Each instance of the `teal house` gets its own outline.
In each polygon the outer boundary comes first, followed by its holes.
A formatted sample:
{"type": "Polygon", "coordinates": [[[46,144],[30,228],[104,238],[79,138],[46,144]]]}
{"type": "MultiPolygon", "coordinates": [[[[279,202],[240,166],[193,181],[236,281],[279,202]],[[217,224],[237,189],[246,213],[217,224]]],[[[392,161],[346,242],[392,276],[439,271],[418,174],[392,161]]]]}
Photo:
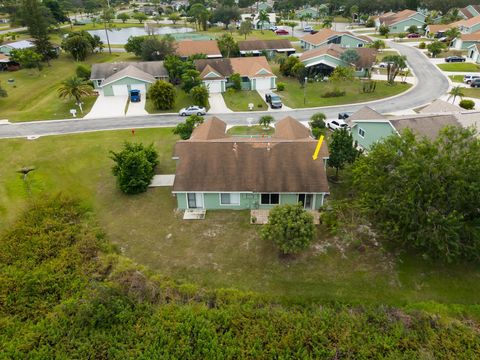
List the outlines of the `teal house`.
{"type": "Polygon", "coordinates": [[[168,80],[168,73],[164,66],[162,61],[152,61],[150,62],[123,62],[95,64],[92,67],[91,75],[90,79],[93,83],[95,88],[103,91],[104,96],[127,96],[130,90],[140,90],[141,94],[146,94],[149,86],[159,80],[168,80]]]}
{"type": "Polygon", "coordinates": [[[348,120],[352,136],[358,147],[367,151],[376,143],[392,135],[396,135],[400,136],[403,131],[408,128],[418,135],[426,137],[432,140],[436,138],[441,130],[447,126],[460,126],[455,114],[451,113],[421,114],[410,117],[396,117],[388,118],[368,107],[363,107],[351,116],[348,120]]]}
{"type": "Polygon", "coordinates": [[[306,18],[315,19],[319,17],[319,12],[318,10],[314,8],[309,7],[297,11],[296,14],[297,18],[299,19],[306,18]]]}
{"type": "Polygon", "coordinates": [[[302,37],[300,40],[301,47],[306,50],[316,49],[317,48],[327,46],[331,44],[337,45],[341,47],[352,48],[364,47],[371,42],[370,38],[360,35],[356,35],[349,32],[341,32],[335,31],[331,29],[326,28],[321,30],[314,34],[308,34],[302,37]]]}
{"type": "Polygon", "coordinates": [[[478,44],[480,44],[480,31],[476,32],[467,34],[463,34],[455,39],[454,40],[452,44],[452,47],[458,50],[464,50],[468,49],[472,46],[478,44]]]}
{"type": "Polygon", "coordinates": [[[476,16],[480,16],[480,5],[469,5],[461,9],[459,9],[459,15],[463,17],[464,19],[468,19],[472,18],[476,16]]]}
{"type": "Polygon", "coordinates": [[[399,33],[406,32],[408,28],[414,25],[421,31],[425,24],[426,15],[422,13],[417,11],[407,9],[396,13],[387,13],[375,18],[376,29],[383,25],[388,27],[391,33],[399,33]]]}
{"type": "Polygon", "coordinates": [[[287,117],[276,124],[274,136],[268,137],[237,137],[226,134],[226,123],[215,117],[209,119],[195,129],[190,139],[176,142],[174,158],[177,162],[173,191],[179,209],[199,209],[212,210],[223,209],[238,210],[249,209],[253,210],[262,209],[268,210],[277,205],[302,203],[306,210],[317,210],[324,204],[329,188],[326,173],[326,162],[329,153],[325,145],[321,147],[318,158],[313,159],[317,141],[311,137],[310,130],[293,118],[287,117]]]}

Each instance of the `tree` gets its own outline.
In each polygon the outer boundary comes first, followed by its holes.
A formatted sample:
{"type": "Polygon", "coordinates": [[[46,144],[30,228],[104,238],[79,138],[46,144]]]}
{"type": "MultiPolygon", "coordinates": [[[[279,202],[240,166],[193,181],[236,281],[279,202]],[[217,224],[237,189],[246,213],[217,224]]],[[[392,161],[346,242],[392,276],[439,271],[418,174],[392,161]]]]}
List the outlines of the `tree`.
{"type": "MultiPolygon", "coordinates": [[[[103,6],[102,11],[100,18],[102,21],[104,25],[105,36],[106,38],[109,51],[110,55],[112,53],[110,43],[108,30],[110,27],[109,23],[110,24],[113,20],[115,17],[115,13],[113,9],[109,7],[105,6],[103,6]]],[[[93,46],[94,50],[97,46],[93,46]]]]}
{"type": "Polygon", "coordinates": [[[167,55],[164,60],[164,65],[169,75],[169,80],[174,84],[179,84],[182,76],[186,70],[190,69],[194,70],[195,68],[193,61],[189,60],[181,60],[178,56],[174,55],[167,55]]]}
{"type": "Polygon", "coordinates": [[[264,128],[269,128],[271,123],[275,120],[274,119],[273,116],[269,115],[263,115],[259,120],[259,125],[263,127],[264,128]]]}
{"type": "Polygon", "coordinates": [[[445,31],[445,35],[447,38],[447,43],[449,44],[455,39],[461,36],[461,33],[458,27],[453,27],[445,31]]]}
{"type": "Polygon", "coordinates": [[[427,49],[431,55],[432,57],[436,57],[438,55],[445,49],[446,45],[443,43],[439,41],[435,40],[427,45],[427,49]]]}
{"type": "Polygon", "coordinates": [[[378,39],[367,45],[367,47],[376,49],[377,50],[385,49],[386,45],[384,41],[379,39],[378,39]]]}
{"type": "Polygon", "coordinates": [[[93,89],[91,85],[86,81],[78,77],[74,76],[62,82],[60,87],[58,90],[58,94],[60,98],[71,98],[75,99],[77,106],[79,106],[81,112],[83,113],[82,98],[94,95],[93,94],[93,89]]]}
{"type": "Polygon", "coordinates": [[[248,20],[241,22],[240,26],[238,31],[240,35],[244,35],[245,41],[248,35],[252,33],[252,25],[250,21],[248,20]]]}
{"type": "Polygon", "coordinates": [[[209,95],[209,91],[203,83],[192,88],[189,93],[196,105],[206,107],[208,106],[209,95]]]}
{"type": "Polygon", "coordinates": [[[380,25],[379,29],[378,30],[380,34],[381,35],[386,37],[387,39],[389,32],[390,34],[390,28],[388,26],[384,25],[380,25]]]}
{"type": "Polygon", "coordinates": [[[0,97],[2,97],[3,98],[8,96],[8,94],[6,90],[1,86],[1,83],[0,86],[0,97]]]}
{"type": "Polygon", "coordinates": [[[278,247],[282,254],[296,254],[309,247],[310,244],[315,236],[316,232],[315,226],[313,220],[313,216],[304,209],[302,204],[293,205],[288,204],[276,206],[270,210],[268,221],[261,230],[261,235],[262,239],[274,242],[278,247]]]}
{"type": "Polygon", "coordinates": [[[173,13],[168,16],[168,20],[172,21],[172,22],[175,26],[176,22],[177,22],[181,20],[181,16],[177,13],[173,13]]]}
{"type": "Polygon", "coordinates": [[[231,57],[235,57],[239,55],[239,48],[237,42],[236,42],[231,34],[225,33],[217,40],[218,46],[222,54],[222,56],[227,58],[231,57]]]}
{"type": "Polygon", "coordinates": [[[419,32],[417,31],[419,31],[417,26],[415,25],[411,25],[407,30],[408,33],[415,33],[415,34],[419,32]]]}
{"type": "Polygon", "coordinates": [[[359,158],[355,163],[352,170],[353,186],[357,191],[358,199],[379,230],[383,231],[387,238],[402,246],[419,250],[425,258],[436,259],[451,262],[462,258],[478,262],[480,258],[480,233],[478,229],[478,206],[480,199],[480,142],[473,129],[465,129],[459,126],[443,128],[436,140],[418,137],[409,129],[403,131],[401,136],[393,135],[371,147],[367,156],[359,158]]]}
{"type": "Polygon", "coordinates": [[[94,48],[92,43],[94,42],[93,37],[88,33],[83,31],[81,32],[70,33],[62,42],[62,48],[73,56],[76,61],[84,61],[90,53],[92,53],[94,48]]]}
{"type": "Polygon", "coordinates": [[[406,37],[407,35],[406,33],[402,32],[400,33],[397,34],[397,35],[400,41],[406,37]]]}
{"type": "Polygon", "coordinates": [[[291,28],[291,33],[293,37],[294,32],[294,28],[298,25],[297,22],[291,21],[287,22],[283,22],[284,25],[287,26],[291,28]]]}
{"type": "Polygon", "coordinates": [[[452,103],[456,103],[455,102],[457,96],[461,98],[465,95],[464,94],[462,87],[458,86],[456,86],[451,89],[449,93],[449,98],[447,99],[453,98],[452,103]]]}
{"type": "Polygon", "coordinates": [[[130,36],[124,46],[125,50],[128,52],[135,54],[135,56],[140,57],[142,54],[142,46],[147,37],[148,36],[130,36]]]}
{"type": "Polygon", "coordinates": [[[142,12],[137,12],[132,14],[132,18],[138,21],[139,21],[140,24],[144,22],[144,21],[148,19],[148,16],[142,12]]]}
{"type": "Polygon", "coordinates": [[[280,72],[285,76],[295,76],[294,70],[293,70],[296,65],[302,62],[296,57],[291,56],[291,57],[286,58],[286,60],[282,61],[280,64],[280,72]]]}
{"type": "Polygon", "coordinates": [[[358,6],[356,5],[354,5],[350,7],[350,15],[352,19],[352,22],[356,22],[354,21],[358,20],[360,10],[358,6]]]}
{"type": "Polygon", "coordinates": [[[326,115],[323,113],[318,112],[312,115],[310,119],[309,125],[312,131],[312,136],[313,134],[314,138],[319,139],[320,136],[325,134],[326,130],[326,123],[325,125],[326,115]]]}
{"type": "Polygon", "coordinates": [[[35,51],[42,56],[42,61],[46,61],[49,66],[50,64],[50,60],[54,59],[58,57],[58,53],[53,44],[49,41],[48,37],[43,37],[34,40],[35,47],[35,51]]]}
{"type": "Polygon", "coordinates": [[[199,85],[201,85],[200,72],[194,69],[188,69],[183,73],[182,78],[182,89],[186,92],[188,93],[191,89],[199,85]]]}
{"type": "Polygon", "coordinates": [[[90,67],[87,66],[82,64],[78,64],[76,68],[76,76],[81,79],[85,80],[89,80],[91,75],[91,71],[90,67]]]}
{"type": "Polygon", "coordinates": [[[407,67],[406,62],[406,56],[396,55],[388,55],[383,58],[383,61],[387,63],[387,82],[392,85],[394,84],[395,78],[399,73],[401,71],[407,67]]]}
{"type": "Polygon", "coordinates": [[[165,35],[159,40],[154,37],[147,37],[143,42],[141,46],[141,56],[142,60],[147,61],[163,60],[166,56],[171,55],[175,53],[175,42],[174,38],[170,35],[165,35]]]}
{"type": "Polygon", "coordinates": [[[43,0],[43,5],[47,7],[49,9],[52,16],[56,23],[63,23],[69,21],[69,18],[67,17],[60,4],[57,0],[43,0]]]}
{"type": "Polygon", "coordinates": [[[42,62],[42,56],[33,50],[28,48],[24,49],[15,49],[10,52],[10,60],[19,63],[23,68],[30,69],[36,68],[40,71],[42,68],[41,60],[42,62]]]}
{"type": "Polygon", "coordinates": [[[126,13],[121,13],[117,15],[117,19],[121,20],[123,22],[121,23],[126,23],[126,21],[130,19],[130,16],[126,13]]]}
{"type": "Polygon", "coordinates": [[[233,73],[229,78],[229,82],[232,83],[232,88],[238,91],[241,90],[241,75],[238,73],[233,73]]]}
{"type": "Polygon", "coordinates": [[[204,4],[196,3],[191,6],[189,11],[188,13],[195,21],[196,26],[204,31],[208,30],[207,29],[207,25],[210,14],[209,10],[208,10],[204,4]]]}
{"type": "Polygon", "coordinates": [[[270,21],[268,13],[264,10],[261,10],[258,15],[257,27],[258,26],[260,26],[261,33],[263,34],[264,24],[269,22],[270,21]]]}
{"type": "Polygon", "coordinates": [[[354,69],[351,67],[337,66],[331,74],[330,76],[330,80],[335,81],[349,81],[353,79],[354,77],[354,69]]]}
{"type": "Polygon", "coordinates": [[[340,59],[344,62],[350,65],[355,65],[359,61],[360,57],[357,51],[353,49],[349,49],[345,51],[340,55],[340,59]]]}
{"type": "Polygon", "coordinates": [[[333,24],[333,18],[331,17],[326,17],[323,19],[322,26],[324,28],[331,28],[333,24]]]}
{"type": "Polygon", "coordinates": [[[346,129],[342,128],[334,131],[332,135],[330,144],[329,149],[330,153],[328,161],[328,165],[336,169],[336,173],[335,178],[338,179],[339,170],[343,169],[345,165],[353,163],[359,156],[360,152],[357,148],[351,133],[346,129]]]}
{"type": "Polygon", "coordinates": [[[187,117],[184,123],[181,123],[176,126],[172,131],[175,135],[179,135],[182,140],[188,140],[196,126],[204,122],[202,121],[204,120],[202,116],[194,115],[190,115],[192,116],[187,117]]]}
{"type": "Polygon", "coordinates": [[[117,178],[117,182],[121,191],[126,194],[136,194],[145,192],[154,176],[154,170],[158,163],[158,154],[153,145],[145,146],[140,143],[135,143],[125,142],[123,150],[119,152],[110,152],[111,158],[115,163],[112,168],[112,172],[117,178]]]}
{"type": "Polygon", "coordinates": [[[176,94],[175,88],[172,84],[165,81],[158,80],[148,88],[148,97],[153,103],[156,109],[161,110],[168,110],[173,108],[175,102],[176,94]]]}
{"type": "Polygon", "coordinates": [[[212,20],[215,24],[215,22],[220,22],[224,24],[225,25],[225,29],[228,29],[229,24],[233,21],[241,18],[240,13],[238,7],[223,6],[219,6],[221,7],[216,8],[212,15],[212,20]]]}

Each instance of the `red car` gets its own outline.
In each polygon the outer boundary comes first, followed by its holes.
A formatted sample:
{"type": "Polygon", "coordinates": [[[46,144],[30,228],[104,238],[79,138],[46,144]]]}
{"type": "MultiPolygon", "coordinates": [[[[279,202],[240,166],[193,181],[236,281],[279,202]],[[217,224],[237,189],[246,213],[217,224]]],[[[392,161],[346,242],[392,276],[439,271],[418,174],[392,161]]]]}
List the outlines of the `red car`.
{"type": "Polygon", "coordinates": [[[274,32],[278,35],[287,35],[290,33],[287,30],[283,29],[279,29],[274,32]]]}
{"type": "Polygon", "coordinates": [[[407,35],[407,38],[419,38],[420,36],[420,34],[415,33],[411,33],[407,35]]]}

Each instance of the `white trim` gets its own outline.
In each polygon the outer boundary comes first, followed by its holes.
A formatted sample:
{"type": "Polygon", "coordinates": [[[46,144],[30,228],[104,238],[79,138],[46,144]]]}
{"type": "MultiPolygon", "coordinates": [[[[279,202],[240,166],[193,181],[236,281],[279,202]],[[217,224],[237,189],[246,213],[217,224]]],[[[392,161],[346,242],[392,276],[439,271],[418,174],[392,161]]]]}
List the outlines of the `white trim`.
{"type": "Polygon", "coordinates": [[[219,193],[219,202],[220,206],[239,206],[241,202],[240,195],[240,193],[236,192],[221,192],[223,193],[219,193]],[[238,194],[238,203],[232,203],[226,204],[222,203],[222,199],[221,195],[224,194],[230,194],[230,195],[234,194],[238,194]]]}
{"type": "Polygon", "coordinates": [[[365,136],[365,130],[362,128],[358,127],[358,131],[357,132],[358,136],[362,138],[363,140],[365,136]],[[363,136],[361,133],[359,132],[363,132],[363,136]]]}
{"type": "Polygon", "coordinates": [[[306,207],[305,209],[305,204],[302,203],[304,210],[313,210],[315,209],[316,201],[316,193],[298,193],[297,198],[297,204],[300,203],[299,196],[302,195],[313,195],[312,198],[311,207],[307,209],[306,207]]]}
{"type": "Polygon", "coordinates": [[[187,209],[190,209],[188,198],[188,194],[195,194],[195,197],[196,207],[192,209],[205,209],[204,196],[203,192],[185,192],[185,196],[186,200],[187,209]],[[197,195],[201,195],[201,206],[198,206],[197,199],[197,195]]]}
{"type": "Polygon", "coordinates": [[[102,85],[102,87],[116,82],[125,78],[129,78],[141,81],[152,84],[153,82],[149,80],[141,79],[130,75],[126,75],[122,77],[109,82],[102,85]]]}
{"type": "Polygon", "coordinates": [[[210,72],[206,74],[203,78],[204,79],[208,78],[210,74],[212,74],[218,79],[219,77],[223,79],[223,78],[224,77],[219,74],[213,71],[210,71],[210,72]]]}

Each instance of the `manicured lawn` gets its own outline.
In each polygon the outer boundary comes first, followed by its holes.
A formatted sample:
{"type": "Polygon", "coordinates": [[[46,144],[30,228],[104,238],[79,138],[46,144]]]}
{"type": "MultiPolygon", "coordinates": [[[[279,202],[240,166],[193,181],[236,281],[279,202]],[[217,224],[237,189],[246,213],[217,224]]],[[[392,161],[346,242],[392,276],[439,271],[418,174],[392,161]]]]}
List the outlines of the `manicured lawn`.
{"type": "Polygon", "coordinates": [[[277,82],[285,82],[286,86],[285,91],[277,92],[286,106],[295,108],[310,107],[315,107],[356,103],[374,100],[388,97],[399,94],[409,89],[413,85],[397,83],[393,86],[389,85],[384,81],[377,81],[376,89],[374,93],[362,93],[362,83],[358,80],[342,82],[319,82],[307,83],[306,92],[306,101],[304,104],[304,90],[296,79],[291,78],[279,77],[277,82]],[[335,89],[339,89],[346,92],[346,96],[326,98],[322,97],[322,94],[335,89]]]}
{"type": "MultiPolygon", "coordinates": [[[[310,249],[293,259],[280,258],[274,245],[259,238],[260,225],[249,225],[249,211],[208,211],[204,221],[183,221],[180,214],[175,212],[176,201],[168,188],[149,189],[146,193],[134,196],[125,196],[118,191],[111,170],[112,162],[109,158],[109,150],[119,150],[125,140],[132,140],[154,145],[161,155],[157,173],[170,174],[174,172],[174,162],[171,158],[175,140],[169,128],[154,129],[137,129],[134,139],[129,130],[49,137],[45,137],[32,141],[21,139],[0,140],[0,230],[6,229],[23,207],[38,196],[61,193],[84,199],[85,204],[92,207],[109,240],[116,244],[119,250],[138,263],[159,271],[163,275],[209,287],[233,287],[245,290],[251,290],[297,302],[313,300],[345,302],[349,303],[407,305],[411,308],[429,307],[442,310],[449,308],[459,312],[471,310],[472,314],[480,292],[480,269],[465,264],[451,265],[434,265],[424,262],[420,256],[392,254],[373,242],[365,241],[365,251],[358,251],[354,241],[331,236],[323,226],[318,227],[317,238],[310,249]],[[26,186],[17,170],[24,166],[35,166],[35,170],[28,175],[28,182],[33,198],[27,195],[26,186]],[[446,305],[436,305],[433,300],[446,305]]],[[[333,198],[343,191],[341,185],[336,185],[331,188],[333,198]]]]}
{"type": "Polygon", "coordinates": [[[250,111],[248,106],[251,102],[254,106],[252,111],[263,111],[268,109],[267,105],[265,102],[256,91],[241,91],[237,92],[226,92],[222,94],[225,100],[227,107],[234,111],[250,111]]]}
{"type": "Polygon", "coordinates": [[[155,109],[154,105],[148,97],[147,99],[145,109],[148,113],[168,113],[177,112],[181,109],[191,105],[195,105],[193,99],[179,87],[176,87],[176,98],[174,108],[169,110],[159,110],[155,109]]]}
{"type": "MultiPolygon", "coordinates": [[[[0,117],[12,121],[24,121],[54,119],[70,118],[69,109],[75,108],[74,100],[62,100],[58,98],[57,90],[63,80],[75,75],[75,69],[78,64],[67,55],[63,54],[59,59],[52,61],[50,67],[46,66],[39,73],[37,70],[25,69],[14,72],[4,72],[0,73],[0,82],[8,93],[8,98],[0,98],[0,117]],[[7,84],[7,79],[14,79],[14,85],[7,84]]],[[[103,62],[129,60],[133,59],[131,54],[123,53],[114,53],[111,55],[104,53],[90,56],[85,63],[90,64],[97,62],[103,62]]],[[[85,99],[84,110],[86,114],[91,107],[94,99],[85,99]]]]}
{"type": "Polygon", "coordinates": [[[382,52],[377,53],[376,60],[377,62],[381,62],[386,56],[397,55],[399,55],[399,52],[392,50],[382,50],[382,52]]]}
{"type": "Polygon", "coordinates": [[[445,71],[460,72],[476,72],[480,71],[480,66],[476,64],[472,63],[468,63],[464,62],[465,63],[449,63],[439,64],[437,65],[440,69],[445,71]]]}
{"type": "Polygon", "coordinates": [[[450,75],[449,77],[452,81],[457,82],[458,82],[462,83],[464,78],[464,76],[462,75],[450,75]]]}
{"type": "MultiPolygon", "coordinates": [[[[298,41],[298,38],[291,35],[291,28],[285,28],[290,34],[289,36],[282,35],[278,35],[274,32],[270,30],[263,30],[263,34],[261,30],[252,30],[251,34],[247,35],[247,40],[260,40],[283,39],[287,39],[293,41],[298,41]]],[[[202,31],[196,33],[207,36],[211,36],[212,38],[219,37],[228,31],[221,27],[213,27],[208,29],[206,32],[202,31]]],[[[228,32],[233,36],[236,41],[241,41],[245,40],[245,36],[238,33],[236,29],[231,28],[228,32]]]]}
{"type": "Polygon", "coordinates": [[[480,89],[478,88],[472,88],[468,87],[470,88],[462,88],[462,91],[465,97],[478,98],[480,98],[480,89]]]}
{"type": "Polygon", "coordinates": [[[252,125],[254,126],[235,126],[229,129],[228,129],[227,133],[231,135],[241,136],[246,135],[244,136],[251,135],[272,135],[274,132],[274,128],[270,127],[266,130],[261,126],[257,125],[252,125]]]}

